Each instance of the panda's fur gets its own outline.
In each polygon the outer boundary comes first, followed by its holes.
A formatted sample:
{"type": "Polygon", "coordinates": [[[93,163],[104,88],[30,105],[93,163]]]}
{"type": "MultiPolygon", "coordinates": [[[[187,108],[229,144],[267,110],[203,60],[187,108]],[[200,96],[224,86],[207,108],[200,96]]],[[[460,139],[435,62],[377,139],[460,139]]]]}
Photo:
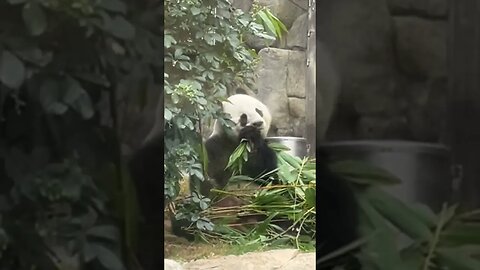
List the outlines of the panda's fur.
{"type": "Polygon", "coordinates": [[[228,163],[229,158],[242,139],[247,139],[253,147],[252,151],[249,154],[247,163],[244,166],[242,174],[255,178],[265,173],[271,172],[277,168],[277,162],[276,153],[268,145],[265,139],[268,133],[271,123],[272,117],[267,106],[257,99],[251,96],[243,94],[237,94],[229,97],[226,102],[222,102],[223,112],[229,114],[235,125],[230,131],[227,127],[222,126],[220,122],[216,120],[214,124],[214,130],[205,143],[208,159],[208,165],[207,172],[213,182],[208,181],[202,184],[201,194],[208,195],[208,189],[212,187],[224,188],[231,176],[231,172],[225,169],[228,163]]]}
{"type": "MultiPolygon", "coordinates": [[[[249,158],[252,162],[245,173],[255,177],[259,171],[271,171],[277,167],[276,155],[273,150],[269,148],[265,141],[272,119],[270,112],[264,104],[251,96],[243,95],[233,95],[223,105],[224,111],[232,116],[232,120],[236,123],[233,133],[228,133],[220,123],[216,122],[213,132],[205,142],[209,160],[208,174],[214,179],[213,185],[221,187],[225,185],[230,173],[224,171],[229,156],[243,137],[255,142],[255,151],[249,158]]],[[[317,203],[318,223],[316,240],[317,244],[317,256],[321,257],[357,239],[358,214],[357,205],[353,193],[345,180],[340,178],[328,169],[328,160],[317,148],[317,203]]],[[[156,116],[157,120],[144,144],[133,154],[129,162],[131,176],[136,186],[142,214],[147,224],[158,225],[163,219],[163,214],[164,183],[160,180],[163,173],[162,166],[164,145],[163,144],[163,99],[160,100],[156,116]]],[[[159,256],[142,254],[147,257],[143,263],[145,269],[156,269],[161,263],[159,256]]],[[[348,269],[358,269],[358,263],[354,260],[348,263],[354,267],[348,269]]],[[[327,266],[318,269],[332,269],[327,266]]]]}

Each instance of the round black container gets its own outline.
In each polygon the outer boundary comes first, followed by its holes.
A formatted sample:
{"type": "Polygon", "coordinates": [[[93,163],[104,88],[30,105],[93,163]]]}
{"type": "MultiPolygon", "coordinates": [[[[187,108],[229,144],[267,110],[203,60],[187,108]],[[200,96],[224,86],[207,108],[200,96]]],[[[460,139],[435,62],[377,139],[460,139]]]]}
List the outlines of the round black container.
{"type": "Polygon", "coordinates": [[[366,141],[348,141],[325,143],[318,146],[325,150],[334,160],[353,159],[364,161],[388,171],[402,180],[402,184],[386,187],[386,190],[398,198],[408,202],[418,202],[429,206],[435,211],[440,210],[443,203],[451,201],[453,191],[452,188],[452,181],[450,151],[445,145],[403,141],[379,141],[370,140],[366,141]]]}

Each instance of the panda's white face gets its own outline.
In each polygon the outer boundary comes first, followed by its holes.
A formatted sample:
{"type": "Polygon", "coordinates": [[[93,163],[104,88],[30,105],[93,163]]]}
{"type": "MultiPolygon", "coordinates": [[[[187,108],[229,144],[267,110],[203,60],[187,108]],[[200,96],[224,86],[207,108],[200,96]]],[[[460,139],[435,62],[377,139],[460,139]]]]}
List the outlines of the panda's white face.
{"type": "MultiPolygon", "coordinates": [[[[266,105],[253,97],[242,94],[236,94],[238,95],[233,95],[228,98],[228,102],[223,102],[223,108],[224,112],[230,114],[232,120],[235,124],[234,130],[235,135],[238,135],[241,129],[249,126],[253,126],[259,129],[263,137],[266,137],[270,127],[271,121],[271,114],[266,105]]],[[[222,128],[220,127],[218,122],[216,122],[214,131],[213,131],[212,135],[220,133],[222,128]]]]}

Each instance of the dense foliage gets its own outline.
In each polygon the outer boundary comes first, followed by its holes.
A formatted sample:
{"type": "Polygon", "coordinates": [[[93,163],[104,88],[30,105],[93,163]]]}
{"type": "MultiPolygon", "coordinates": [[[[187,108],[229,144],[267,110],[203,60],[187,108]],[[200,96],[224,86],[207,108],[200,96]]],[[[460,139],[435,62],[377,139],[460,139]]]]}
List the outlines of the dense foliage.
{"type": "Polygon", "coordinates": [[[0,236],[0,269],[58,269],[64,267],[65,260],[57,260],[58,247],[67,247],[67,257],[72,256],[86,269],[124,269],[121,258],[133,248],[132,229],[133,207],[129,206],[132,191],[122,171],[116,100],[127,92],[136,91],[138,96],[147,88],[156,88],[160,91],[163,60],[163,12],[160,1],[93,0],[47,1],[25,0],[0,0],[0,236]]]}

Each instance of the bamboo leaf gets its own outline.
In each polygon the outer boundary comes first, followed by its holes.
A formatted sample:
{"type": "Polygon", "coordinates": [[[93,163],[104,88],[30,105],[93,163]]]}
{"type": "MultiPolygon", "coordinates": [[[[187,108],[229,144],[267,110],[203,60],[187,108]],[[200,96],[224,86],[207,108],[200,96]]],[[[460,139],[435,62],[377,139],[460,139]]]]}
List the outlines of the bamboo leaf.
{"type": "Polygon", "coordinates": [[[404,233],[411,237],[413,239],[417,239],[428,240],[432,238],[432,234],[427,224],[425,224],[423,220],[418,218],[415,212],[398,199],[393,196],[387,194],[379,189],[371,189],[365,193],[374,208],[378,210],[382,215],[404,233]]]}
{"type": "Polygon", "coordinates": [[[332,171],[342,176],[346,179],[358,184],[367,185],[372,185],[376,184],[387,185],[397,184],[402,183],[400,179],[389,172],[385,170],[375,166],[369,164],[369,163],[353,160],[346,160],[344,161],[340,161],[333,163],[329,166],[332,171]]]}
{"type": "Polygon", "coordinates": [[[370,261],[378,267],[378,269],[389,269],[396,268],[402,264],[400,253],[397,252],[395,240],[391,229],[387,225],[385,221],[377,209],[373,207],[369,201],[368,197],[363,194],[357,197],[360,207],[365,217],[368,222],[373,233],[368,235],[369,236],[367,244],[363,252],[367,258],[372,258],[370,261]]]}
{"type": "Polygon", "coordinates": [[[271,33],[275,35],[276,34],[275,27],[272,22],[267,15],[264,10],[262,10],[258,12],[258,17],[259,15],[263,23],[271,33]]]}
{"type": "Polygon", "coordinates": [[[465,254],[460,251],[456,249],[439,249],[437,252],[437,259],[441,264],[449,269],[460,270],[476,270],[480,269],[480,261],[477,260],[465,255],[465,254]]]}
{"type": "Polygon", "coordinates": [[[474,245],[480,245],[480,224],[476,223],[469,223],[457,222],[450,225],[442,232],[441,237],[441,243],[447,245],[453,245],[453,246],[469,244],[474,245]]]}

